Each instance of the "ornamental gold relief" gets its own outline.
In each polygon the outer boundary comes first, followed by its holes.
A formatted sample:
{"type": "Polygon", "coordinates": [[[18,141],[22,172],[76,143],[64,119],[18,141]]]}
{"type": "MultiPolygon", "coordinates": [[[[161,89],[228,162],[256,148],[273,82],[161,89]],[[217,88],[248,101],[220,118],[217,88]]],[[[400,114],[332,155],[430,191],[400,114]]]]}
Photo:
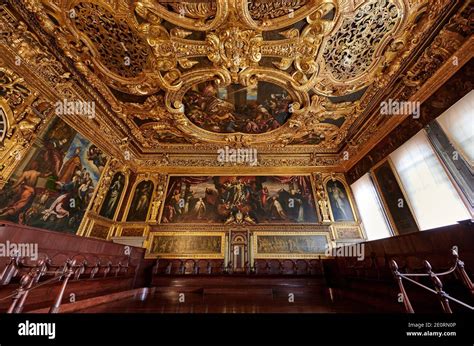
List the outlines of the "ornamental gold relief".
{"type": "MultiPolygon", "coordinates": [[[[339,64],[332,51],[341,43],[337,29],[349,25],[355,20],[364,23],[350,35],[357,35],[357,30],[370,30],[368,41],[346,47],[343,54],[370,59],[377,53],[377,46],[372,45],[368,53],[361,50],[371,39],[382,46],[387,35],[401,25],[405,4],[400,0],[379,0],[366,5],[349,1],[296,0],[278,2],[231,0],[200,3],[172,3],[168,6],[157,1],[137,1],[132,6],[124,1],[104,2],[74,0],[55,3],[45,0],[43,10],[65,26],[54,30],[62,49],[75,60],[78,67],[98,83],[90,70],[109,87],[135,95],[150,95],[141,103],[114,102],[125,115],[143,118],[143,111],[157,110],[156,121],[162,123],[161,127],[148,125],[142,130],[130,123],[131,129],[144,147],[154,147],[150,142],[151,130],[188,138],[191,142],[224,143],[228,137],[199,127],[187,119],[182,100],[184,92],[201,80],[214,80],[222,87],[237,83],[246,86],[269,80],[299,95],[293,99],[291,120],[270,135],[249,135],[248,145],[260,145],[271,141],[283,146],[305,140],[306,135],[318,139],[322,148],[335,148],[341,140],[336,134],[339,128],[314,120],[306,121],[300,118],[305,114],[313,115],[308,92],[320,91],[327,97],[329,88],[337,89],[338,77],[350,70],[358,89],[368,84],[369,79],[364,77],[375,64],[373,60],[358,62],[356,67],[348,68],[349,58],[339,64]],[[365,13],[369,7],[389,19],[388,24],[380,23],[370,28],[372,17],[365,13]],[[157,93],[164,96],[164,113],[158,97],[157,93]],[[147,136],[141,135],[146,130],[147,136]]],[[[52,29],[41,10],[37,7],[35,11],[47,27],[52,29]]],[[[109,99],[117,98],[104,90],[109,99]]],[[[339,89],[335,95],[343,93],[339,89]]]]}
{"type": "MultiPolygon", "coordinates": [[[[256,147],[262,154],[261,167],[286,166],[341,166],[345,150],[352,158],[387,121],[376,122],[373,109],[374,97],[392,92],[387,86],[396,79],[401,69],[448,4],[448,0],[285,0],[273,2],[261,0],[225,0],[167,3],[156,0],[127,1],[55,0],[28,1],[10,4],[27,19],[29,13],[37,20],[30,23],[17,22],[15,29],[4,23],[14,19],[2,8],[2,27],[10,49],[37,69],[41,79],[59,89],[62,96],[78,97],[78,90],[83,88],[100,106],[99,118],[86,131],[89,136],[98,136],[103,147],[131,152],[130,168],[160,165],[219,166],[211,156],[220,147],[256,147]],[[237,125],[242,113],[237,103],[241,90],[248,96],[246,107],[257,101],[259,107],[248,117],[261,120],[237,125]],[[188,103],[192,96],[200,93],[207,99],[206,104],[193,109],[188,103]],[[286,114],[279,123],[271,122],[281,105],[287,107],[286,114]],[[360,135],[355,128],[369,121],[360,135]],[[299,156],[284,157],[286,153],[299,153],[299,156]],[[206,123],[207,114],[212,114],[213,121],[206,123]],[[194,154],[207,155],[204,160],[194,154]],[[48,47],[38,43],[39,37],[48,47]],[[81,77],[73,81],[73,74],[81,77]],[[215,89],[206,89],[211,83],[215,89]],[[56,58],[48,50],[56,52],[56,58]]],[[[456,34],[443,34],[430,52],[441,52],[445,59],[461,45],[462,39],[456,34]]],[[[409,88],[418,84],[423,70],[414,65],[403,79],[409,88]]],[[[32,118],[30,124],[25,123],[24,131],[35,124],[32,118]]]]}

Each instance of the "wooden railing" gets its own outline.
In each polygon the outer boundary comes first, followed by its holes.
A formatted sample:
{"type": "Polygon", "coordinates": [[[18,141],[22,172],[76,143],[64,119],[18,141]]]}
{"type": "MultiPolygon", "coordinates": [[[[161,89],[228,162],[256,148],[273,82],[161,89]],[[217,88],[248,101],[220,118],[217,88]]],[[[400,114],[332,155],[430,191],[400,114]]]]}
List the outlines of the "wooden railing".
{"type": "Polygon", "coordinates": [[[454,302],[470,310],[474,311],[474,307],[462,301],[451,296],[443,290],[442,278],[450,274],[456,274],[456,277],[460,279],[463,284],[474,297],[474,285],[465,270],[464,266],[464,262],[459,259],[457,246],[452,248],[452,254],[455,260],[455,265],[443,272],[435,273],[432,269],[430,262],[426,260],[423,261],[424,265],[425,273],[402,273],[399,271],[399,267],[396,261],[393,258],[390,263],[391,269],[396,280],[403,298],[404,307],[407,313],[414,313],[414,311],[403,282],[405,280],[414,284],[436,295],[441,305],[443,312],[448,313],[452,313],[453,312],[450,305],[450,301],[454,302]],[[433,284],[434,290],[415,279],[425,278],[429,278],[433,284]]]}
{"type": "Polygon", "coordinates": [[[105,262],[98,260],[92,263],[80,256],[77,256],[83,260],[75,258],[69,258],[59,263],[55,262],[51,259],[46,257],[35,261],[25,258],[13,257],[4,269],[0,275],[0,287],[18,286],[11,294],[0,298],[0,302],[9,299],[13,299],[6,313],[22,313],[27,299],[31,291],[35,290],[47,285],[53,285],[57,283],[62,283],[49,312],[54,313],[58,312],[60,306],[67,286],[70,281],[81,281],[134,276],[136,268],[130,265],[128,260],[113,263],[110,261],[105,262]]]}
{"type": "Polygon", "coordinates": [[[197,260],[193,259],[166,259],[162,258],[156,260],[153,270],[153,275],[212,275],[235,274],[258,275],[323,275],[324,271],[321,259],[304,260],[306,259],[294,260],[286,259],[282,260],[278,259],[256,259],[252,267],[247,261],[242,269],[236,270],[231,262],[224,266],[224,260],[206,259],[197,260]]]}

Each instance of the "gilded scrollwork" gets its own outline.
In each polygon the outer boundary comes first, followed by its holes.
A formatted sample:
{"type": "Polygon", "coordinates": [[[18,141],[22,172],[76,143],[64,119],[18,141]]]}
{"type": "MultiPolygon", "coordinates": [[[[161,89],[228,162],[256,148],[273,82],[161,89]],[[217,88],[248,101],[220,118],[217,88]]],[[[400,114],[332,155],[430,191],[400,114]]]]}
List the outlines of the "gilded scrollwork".
{"type": "MultiPolygon", "coordinates": [[[[338,42],[338,38],[329,35],[338,24],[341,29],[352,23],[360,23],[358,30],[374,30],[372,35],[376,43],[401,20],[403,7],[396,1],[397,6],[391,2],[384,3],[377,1],[365,5],[389,16],[391,20],[388,24],[378,22],[376,30],[370,27],[370,20],[361,15],[365,11],[363,6],[356,9],[353,3],[339,4],[329,1],[290,1],[269,5],[263,2],[254,1],[244,6],[242,1],[221,1],[202,4],[173,4],[165,7],[153,1],[141,1],[134,5],[135,12],[141,19],[140,24],[127,21],[135,28],[136,34],[146,41],[153,54],[147,73],[155,78],[155,84],[164,90],[165,113],[159,110],[158,102],[155,107],[151,101],[155,95],[146,100],[141,107],[148,103],[160,115],[155,118],[161,125],[146,126],[146,135],[142,136],[134,129],[137,139],[141,138],[143,147],[150,147],[151,130],[191,138],[191,143],[204,140],[209,143],[227,142],[226,136],[212,134],[191,124],[184,113],[182,98],[186,90],[200,80],[217,80],[223,86],[239,82],[245,86],[258,81],[272,79],[291,86],[292,92],[307,93],[314,87],[318,89],[322,84],[327,95],[328,77],[318,78],[323,65],[344,68],[340,61],[330,61],[326,64],[321,64],[323,48],[326,55],[330,54],[332,42],[338,42]],[[282,39],[270,40],[264,38],[263,32],[278,29],[277,21],[284,18],[286,26],[297,23],[303,19],[307,23],[301,29],[293,28],[279,34],[282,39]],[[262,58],[273,59],[273,69],[261,66],[262,58]],[[208,59],[214,68],[202,67],[202,59],[208,59]],[[170,19],[169,10],[183,15],[170,19]],[[256,15],[256,9],[264,10],[266,15],[256,15]],[[301,9],[306,9],[305,17],[300,16],[301,9]],[[388,11],[383,9],[385,5],[390,5],[388,11]],[[199,37],[195,32],[204,32],[199,37]],[[258,27],[255,21],[261,21],[258,27]],[[327,15],[332,11],[332,17],[327,15]]],[[[324,114],[315,115],[317,110],[309,108],[308,96],[299,96],[292,106],[296,110],[288,124],[271,136],[251,136],[249,144],[260,145],[276,137],[282,146],[305,141],[306,136],[318,136],[320,143],[311,142],[323,148],[336,148],[342,141],[342,137],[335,134],[338,127],[318,122],[324,114]],[[307,113],[310,120],[302,120],[297,113],[307,113]]],[[[141,80],[142,87],[126,87],[131,93],[149,93],[156,89],[149,83],[141,80]]],[[[372,63],[371,57],[360,53],[368,62],[372,63]]],[[[134,111],[137,117],[143,117],[143,113],[134,111]]],[[[130,104],[127,108],[132,112],[135,106],[130,104]]],[[[351,112],[347,111],[344,115],[350,118],[351,112]]],[[[374,43],[371,47],[375,52],[377,47],[374,43]]],[[[79,22],[81,17],[77,16],[74,20],[79,22]]],[[[170,136],[157,136],[163,139],[170,136]]],[[[345,128],[353,122],[348,121],[345,128]]],[[[358,50],[352,46],[351,51],[358,50]]]]}
{"type": "Polygon", "coordinates": [[[51,103],[43,97],[39,96],[39,92],[30,86],[14,71],[4,67],[0,67],[0,188],[2,187],[19,163],[43,126],[50,117],[52,108],[51,103]]]}
{"type": "MultiPolygon", "coordinates": [[[[374,116],[376,100],[393,92],[397,79],[403,82],[401,96],[407,97],[462,45],[469,30],[465,16],[456,15],[434,39],[428,50],[423,52],[419,49],[432,30],[440,30],[435,24],[443,13],[459,11],[446,0],[415,0],[283,0],[278,2],[233,0],[167,3],[151,0],[130,2],[122,0],[106,1],[76,0],[72,1],[28,0],[0,6],[2,32],[0,39],[5,46],[11,63],[15,58],[36,70],[39,79],[57,89],[59,98],[93,98],[100,110],[99,117],[86,126],[84,120],[77,121],[77,126],[85,125],[87,134],[97,136],[103,146],[122,153],[121,139],[127,136],[131,167],[140,167],[146,160],[160,162],[167,166],[180,164],[221,166],[214,160],[194,160],[184,156],[197,153],[212,157],[216,149],[223,146],[253,146],[264,153],[259,163],[262,167],[300,165],[319,166],[344,164],[343,153],[348,152],[351,161],[388,121],[374,116]],[[190,118],[183,106],[183,98],[193,85],[207,81],[231,90],[236,83],[245,88],[264,82],[274,84],[288,91],[292,110],[290,116],[278,125],[259,131],[230,130],[224,133],[201,126],[190,118]],[[269,156],[286,150],[302,155],[287,159],[269,156]],[[425,62],[414,63],[417,53],[425,62]],[[361,133],[356,129],[363,125],[361,133]]],[[[25,106],[20,113],[26,115],[10,130],[19,132],[25,140],[44,123],[32,107],[25,106]]],[[[56,101],[51,91],[48,102],[56,101]]]]}

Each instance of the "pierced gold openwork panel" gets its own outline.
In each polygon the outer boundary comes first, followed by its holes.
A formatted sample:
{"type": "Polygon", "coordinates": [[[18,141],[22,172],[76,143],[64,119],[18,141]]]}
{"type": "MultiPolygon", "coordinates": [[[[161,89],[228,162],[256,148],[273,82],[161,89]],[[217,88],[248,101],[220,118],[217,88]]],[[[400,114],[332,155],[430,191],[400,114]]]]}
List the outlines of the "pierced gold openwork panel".
{"type": "Polygon", "coordinates": [[[392,31],[399,22],[401,17],[401,11],[396,4],[388,0],[379,0],[367,4],[359,8],[355,13],[354,17],[345,19],[341,27],[328,41],[324,51],[323,56],[329,71],[337,80],[342,81],[350,80],[366,72],[374,63],[376,59],[375,52],[379,47],[386,35],[392,31]]]}

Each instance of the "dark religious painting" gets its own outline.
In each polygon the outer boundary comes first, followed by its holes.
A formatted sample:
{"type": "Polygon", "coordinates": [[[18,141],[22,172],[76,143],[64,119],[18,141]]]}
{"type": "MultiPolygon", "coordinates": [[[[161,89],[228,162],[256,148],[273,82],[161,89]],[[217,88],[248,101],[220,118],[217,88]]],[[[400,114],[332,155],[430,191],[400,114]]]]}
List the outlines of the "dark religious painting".
{"type": "Polygon", "coordinates": [[[334,221],[355,221],[354,215],[353,213],[348,195],[344,185],[338,180],[329,180],[327,183],[327,191],[329,198],[331,209],[333,215],[334,221]]]}
{"type": "Polygon", "coordinates": [[[128,212],[127,221],[145,221],[148,213],[149,208],[154,187],[153,182],[149,181],[141,181],[137,186],[135,190],[134,196],[128,212]]]}
{"type": "Polygon", "coordinates": [[[94,145],[75,131],[60,119],[55,119],[41,137],[34,142],[31,152],[33,154],[18,167],[0,194],[0,219],[7,220],[31,226],[53,230],[75,233],[78,228],[87,207],[90,201],[106,161],[104,154],[94,145]]]}
{"type": "Polygon", "coordinates": [[[397,230],[399,234],[404,234],[419,231],[415,220],[404,197],[400,187],[388,161],[385,162],[374,170],[374,174],[381,193],[387,207],[397,230]]]}
{"type": "Polygon", "coordinates": [[[113,219],[125,184],[125,176],[121,173],[116,173],[113,178],[110,187],[104,200],[100,211],[100,215],[110,219],[113,219]]]}
{"type": "Polygon", "coordinates": [[[219,133],[231,133],[235,132],[252,133],[265,133],[276,129],[283,125],[291,115],[292,99],[284,89],[272,83],[260,82],[255,86],[246,87],[239,84],[232,84],[226,87],[219,87],[213,82],[206,82],[197,85],[188,91],[183,98],[186,116],[196,125],[206,130],[219,133]]]}
{"type": "Polygon", "coordinates": [[[277,255],[282,254],[324,254],[326,251],[328,242],[326,235],[262,235],[256,234],[257,244],[257,254],[273,254],[277,255]]]}
{"type": "Polygon", "coordinates": [[[165,205],[161,219],[163,223],[173,223],[190,222],[235,224],[280,223],[314,223],[318,221],[310,178],[306,176],[204,176],[185,177],[175,176],[170,178],[165,205]]]}
{"type": "Polygon", "coordinates": [[[220,255],[222,252],[223,235],[190,235],[176,234],[173,231],[173,234],[169,235],[164,234],[154,235],[151,248],[151,254],[164,255],[220,255]]]}

